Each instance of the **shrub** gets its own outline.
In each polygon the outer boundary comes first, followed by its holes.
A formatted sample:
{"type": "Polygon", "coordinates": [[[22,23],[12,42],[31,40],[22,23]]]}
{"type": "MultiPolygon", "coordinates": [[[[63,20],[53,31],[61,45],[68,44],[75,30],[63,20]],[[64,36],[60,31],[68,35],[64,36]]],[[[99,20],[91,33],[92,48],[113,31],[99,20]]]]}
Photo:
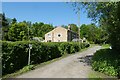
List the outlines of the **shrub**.
{"type": "MultiPolygon", "coordinates": [[[[58,47],[60,43],[53,43],[49,42],[51,43],[44,43],[45,48],[44,52],[45,50],[45,54],[46,52],[48,56],[49,54],[49,59],[47,60],[50,60],[61,56],[61,52],[60,52],[58,47]]],[[[46,56],[45,55],[45,57],[46,57],[46,56]]],[[[43,59],[44,59],[44,58],[43,57],[43,59]]]]}
{"type": "Polygon", "coordinates": [[[28,53],[27,48],[27,44],[25,43],[19,44],[21,43],[16,43],[12,42],[14,43],[8,42],[3,42],[2,45],[2,54],[3,52],[2,59],[2,63],[3,69],[2,67],[3,71],[3,74],[11,72],[15,72],[14,71],[19,69],[24,66],[27,65],[27,61],[28,57],[27,59],[28,54],[27,51],[28,53]]]}
{"type": "Polygon", "coordinates": [[[73,43],[69,43],[71,44],[70,49],[70,53],[72,53],[80,51],[81,47],[80,49],[81,44],[80,46],[79,43],[77,43],[71,42],[73,43]]]}
{"type": "Polygon", "coordinates": [[[53,42],[44,43],[32,41],[32,42],[21,41],[17,42],[9,42],[3,41],[2,44],[2,54],[3,52],[2,59],[2,63],[3,75],[14,72],[17,70],[21,69],[25,66],[27,66],[28,62],[29,46],[30,43],[32,46],[30,58],[32,59],[30,61],[31,65],[34,64],[38,64],[52,59],[57,58],[65,54],[71,54],[77,52],[81,49],[81,46],[85,48],[86,46],[83,44],[79,45],[78,43],[64,42],[57,43],[53,42]]]}
{"type": "Polygon", "coordinates": [[[94,54],[94,55],[92,59],[92,68],[96,71],[102,72],[109,75],[114,76],[120,75],[118,74],[119,72],[119,66],[120,60],[120,56],[116,55],[115,56],[115,51],[113,51],[110,49],[102,49],[98,51],[94,54]]]}
{"type": "Polygon", "coordinates": [[[64,43],[66,42],[60,44],[59,49],[62,55],[69,53],[70,53],[70,43],[64,43]]]}

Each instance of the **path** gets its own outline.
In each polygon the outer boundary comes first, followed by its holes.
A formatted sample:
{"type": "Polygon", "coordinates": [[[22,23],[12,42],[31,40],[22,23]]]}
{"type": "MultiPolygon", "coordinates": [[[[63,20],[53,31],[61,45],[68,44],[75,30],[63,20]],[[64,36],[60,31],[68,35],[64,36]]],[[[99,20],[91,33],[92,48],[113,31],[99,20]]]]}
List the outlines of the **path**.
{"type": "Polygon", "coordinates": [[[91,67],[92,66],[88,66],[90,65],[85,63],[89,63],[89,59],[92,57],[90,56],[102,47],[100,46],[96,46],[91,48],[90,48],[85,51],[81,52],[78,53],[67,57],[60,60],[54,62],[43,67],[38,68],[27,73],[25,73],[17,77],[18,78],[88,78],[88,75],[91,70],[92,72],[91,67]]]}

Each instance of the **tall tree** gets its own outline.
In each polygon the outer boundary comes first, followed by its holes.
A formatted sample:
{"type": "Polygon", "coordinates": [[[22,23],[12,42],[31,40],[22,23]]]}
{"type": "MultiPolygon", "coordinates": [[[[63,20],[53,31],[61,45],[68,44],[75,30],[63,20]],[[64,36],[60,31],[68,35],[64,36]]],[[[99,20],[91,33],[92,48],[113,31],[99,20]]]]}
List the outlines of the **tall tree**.
{"type": "Polygon", "coordinates": [[[8,36],[9,24],[5,15],[5,13],[3,13],[2,16],[2,40],[8,40],[8,36]]]}
{"type": "Polygon", "coordinates": [[[45,24],[40,27],[42,28],[41,31],[42,31],[41,35],[44,39],[46,33],[54,29],[52,25],[48,24],[45,24]]]}
{"type": "Polygon", "coordinates": [[[28,30],[29,27],[28,26],[25,22],[15,23],[14,24],[11,24],[9,31],[8,31],[8,37],[10,41],[22,41],[22,40],[29,40],[29,37],[31,36],[31,33],[30,30],[28,30]],[[28,32],[29,31],[29,32],[28,32]]]}
{"type": "Polygon", "coordinates": [[[37,22],[33,24],[32,29],[34,37],[43,37],[44,39],[44,35],[48,32],[52,30],[53,30],[53,26],[49,24],[45,24],[41,22],[37,23],[37,22]]]}
{"type": "Polygon", "coordinates": [[[68,24],[71,26],[71,30],[77,33],[78,33],[78,28],[76,24],[68,24]]]}
{"type": "Polygon", "coordinates": [[[9,24],[6,18],[5,13],[3,13],[2,16],[2,25],[3,27],[7,27],[9,24]]]}
{"type": "MultiPolygon", "coordinates": [[[[119,33],[120,27],[120,1],[116,2],[103,2],[105,3],[101,2],[87,2],[83,3],[84,8],[86,8],[86,12],[88,13],[88,17],[92,19],[94,21],[101,21],[99,20],[103,19],[102,21],[108,25],[107,28],[109,36],[109,40],[111,44],[113,49],[116,50],[120,50],[120,37],[119,33]]],[[[74,3],[77,4],[81,4],[79,3],[74,3]]]]}
{"type": "Polygon", "coordinates": [[[12,20],[12,24],[16,23],[17,22],[16,18],[13,18],[12,20]]]}
{"type": "MultiPolygon", "coordinates": [[[[77,33],[78,33],[78,28],[76,24],[69,24],[69,25],[71,28],[71,30],[77,33]]],[[[60,26],[63,27],[67,29],[68,29],[68,26],[64,25],[60,26]]]]}
{"type": "Polygon", "coordinates": [[[82,24],[80,28],[81,30],[81,38],[85,38],[92,43],[97,43],[98,44],[106,42],[107,36],[108,36],[106,32],[107,31],[104,31],[101,27],[97,27],[95,24],[91,24],[87,25],[83,24],[83,26],[82,24]]]}
{"type": "Polygon", "coordinates": [[[68,29],[68,27],[69,26],[65,25],[60,26],[66,29],[68,29]]]}

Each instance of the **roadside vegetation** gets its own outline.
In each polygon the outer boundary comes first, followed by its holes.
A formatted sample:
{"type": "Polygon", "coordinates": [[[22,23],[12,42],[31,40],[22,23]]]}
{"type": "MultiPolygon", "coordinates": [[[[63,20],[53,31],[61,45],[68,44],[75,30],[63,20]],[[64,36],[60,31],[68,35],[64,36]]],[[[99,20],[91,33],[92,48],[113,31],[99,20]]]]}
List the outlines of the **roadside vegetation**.
{"type": "MultiPolygon", "coordinates": [[[[17,42],[9,42],[3,41],[2,44],[2,54],[3,52],[2,59],[2,63],[3,75],[9,74],[14,72],[28,65],[28,54],[29,44],[32,44],[33,48],[31,50],[31,61],[30,63],[31,65],[35,64],[39,64],[53,59],[66,55],[64,54],[72,54],[81,50],[82,49],[89,47],[89,44],[85,43],[81,43],[79,46],[79,44],[75,42],[76,43],[70,42],[66,42],[62,43],[64,42],[56,43],[49,43],[33,42],[27,42],[23,41],[17,42]]],[[[25,69],[28,68],[27,66],[25,69]]]]}
{"type": "MultiPolygon", "coordinates": [[[[56,61],[60,60],[69,56],[74,55],[74,53],[70,54],[65,54],[60,57],[47,61],[41,63],[28,65],[23,67],[23,68],[14,72],[10,74],[3,75],[2,78],[12,78],[10,77],[14,78],[15,78],[15,77],[30,71],[38,68],[43,67],[46,65],[50,64],[56,61]]],[[[80,52],[82,52],[90,48],[96,46],[93,44],[91,44],[90,47],[84,48],[85,49],[80,49],[79,53],[80,52]]]]}
{"type": "MultiPolygon", "coordinates": [[[[44,39],[44,34],[50,31],[55,28],[50,24],[45,24],[41,22],[38,22],[31,24],[31,22],[23,21],[24,22],[19,22],[14,18],[12,19],[6,18],[4,13],[0,15],[2,15],[2,30],[1,34],[3,34],[2,39],[3,40],[2,45],[2,52],[3,54],[2,59],[3,75],[5,75],[16,71],[23,68],[24,67],[28,69],[27,65],[28,57],[28,47],[29,43],[33,45],[33,47],[31,51],[31,65],[33,64],[37,64],[54,59],[62,56],[66,54],[71,54],[79,51],[84,48],[89,47],[89,44],[85,43],[81,43],[80,45],[77,43],[53,43],[49,43],[31,42],[33,41],[28,42],[30,39],[31,41],[33,37],[38,37],[44,39]],[[22,42],[17,42],[20,41],[22,42]]],[[[85,9],[88,14],[88,17],[92,19],[95,23],[98,22],[99,26],[97,26],[93,23],[88,25],[83,24],[80,29],[81,32],[80,37],[85,39],[91,43],[100,44],[105,44],[107,43],[111,45],[104,45],[103,45],[101,50],[97,51],[93,57],[92,60],[92,68],[96,71],[98,71],[107,74],[107,75],[116,76],[120,78],[120,31],[120,1],[116,2],[104,2],[106,3],[100,2],[88,2],[82,3],[82,5],[85,9]],[[111,50],[109,47],[111,46],[111,50]]],[[[81,2],[77,2],[79,3],[73,3],[75,10],[79,9],[81,2]]],[[[74,26],[72,27],[73,31],[77,32],[77,26],[73,24],[70,24],[74,26]]],[[[67,27],[63,25],[63,27],[67,28],[67,27]]]]}
{"type": "Polygon", "coordinates": [[[112,76],[119,76],[120,72],[119,74],[120,70],[120,65],[119,67],[120,59],[119,61],[120,57],[120,56],[114,54],[120,54],[116,51],[113,51],[111,48],[110,50],[108,45],[104,45],[102,49],[96,52],[92,59],[92,68],[96,71],[98,71],[106,74],[112,76]]]}

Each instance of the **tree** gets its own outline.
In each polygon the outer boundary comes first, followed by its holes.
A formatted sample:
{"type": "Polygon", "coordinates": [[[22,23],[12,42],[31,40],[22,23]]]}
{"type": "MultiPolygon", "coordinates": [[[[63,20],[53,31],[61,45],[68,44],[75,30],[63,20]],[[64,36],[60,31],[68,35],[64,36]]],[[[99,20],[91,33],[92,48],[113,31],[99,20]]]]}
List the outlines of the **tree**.
{"type": "Polygon", "coordinates": [[[7,27],[9,24],[5,16],[5,13],[3,13],[2,16],[2,25],[3,27],[7,27]]]}
{"type": "Polygon", "coordinates": [[[65,25],[60,26],[66,29],[68,29],[68,27],[69,26],[65,25]]]}
{"type": "Polygon", "coordinates": [[[83,24],[82,24],[80,28],[81,30],[81,35],[80,33],[81,38],[86,37],[84,38],[88,39],[88,36],[89,32],[88,34],[89,30],[88,32],[89,28],[87,25],[83,24]]]}
{"type": "MultiPolygon", "coordinates": [[[[103,2],[105,3],[101,2],[85,2],[83,3],[83,7],[86,8],[86,12],[88,13],[88,17],[92,19],[92,20],[96,22],[97,21],[99,22],[102,18],[102,22],[106,24],[107,24],[107,29],[109,36],[109,40],[112,46],[112,49],[117,50],[119,51],[120,49],[120,37],[119,33],[120,27],[120,1],[116,2],[103,2]]],[[[82,4],[80,3],[73,3],[76,4],[82,4]]]]}
{"type": "Polygon", "coordinates": [[[80,29],[81,29],[81,37],[85,37],[88,41],[93,42],[95,43],[96,41],[96,31],[97,29],[95,25],[91,24],[89,25],[82,25],[80,29]]]}
{"type": "MultiPolygon", "coordinates": [[[[77,33],[78,33],[78,28],[76,24],[69,24],[69,25],[71,28],[71,30],[77,33]]],[[[68,29],[68,26],[64,25],[60,26],[63,27],[66,29],[68,29]]]]}
{"type": "Polygon", "coordinates": [[[17,22],[16,18],[13,18],[12,20],[12,24],[16,23],[17,22]]]}
{"type": "Polygon", "coordinates": [[[83,24],[83,26],[82,24],[80,28],[81,30],[81,38],[85,38],[89,41],[91,42],[89,43],[98,43],[96,44],[104,43],[106,40],[108,35],[106,33],[101,27],[97,27],[95,24],[91,24],[87,25],[83,24]]]}
{"type": "Polygon", "coordinates": [[[119,32],[120,28],[120,1],[117,2],[113,2],[99,3],[84,3],[84,7],[85,6],[88,13],[88,17],[91,18],[96,21],[97,19],[97,21],[101,21],[103,23],[107,24],[106,28],[108,32],[109,37],[108,40],[109,40],[112,47],[112,51],[114,52],[112,52],[116,57],[117,67],[114,68],[116,69],[118,74],[117,75],[118,78],[120,78],[120,66],[119,68],[120,64],[119,66],[120,62],[120,57],[119,59],[120,55],[120,30],[119,32]]]}
{"type": "Polygon", "coordinates": [[[10,41],[16,41],[29,40],[29,36],[30,35],[31,37],[31,32],[29,32],[28,31],[28,27],[29,28],[27,24],[24,22],[19,22],[21,23],[17,23],[11,24],[10,28],[8,32],[8,37],[10,41]],[[30,34],[28,36],[28,33],[30,34]]]}
{"type": "Polygon", "coordinates": [[[2,40],[8,40],[8,36],[9,24],[5,15],[5,13],[3,13],[2,16],[2,40]]]}
{"type": "Polygon", "coordinates": [[[52,30],[53,30],[53,26],[49,24],[45,24],[41,22],[37,23],[37,22],[33,24],[32,28],[33,36],[36,37],[43,37],[44,39],[44,35],[48,32],[52,30]]]}
{"type": "Polygon", "coordinates": [[[33,36],[36,37],[41,37],[41,33],[40,35],[41,30],[41,26],[45,24],[41,22],[37,23],[37,22],[33,24],[32,27],[33,36]]]}
{"type": "Polygon", "coordinates": [[[77,33],[78,33],[78,28],[76,24],[69,24],[71,28],[71,30],[77,33]]]}
{"type": "Polygon", "coordinates": [[[42,31],[41,35],[44,39],[46,33],[54,29],[52,25],[48,24],[45,24],[40,27],[42,28],[41,31],[42,31]]]}

